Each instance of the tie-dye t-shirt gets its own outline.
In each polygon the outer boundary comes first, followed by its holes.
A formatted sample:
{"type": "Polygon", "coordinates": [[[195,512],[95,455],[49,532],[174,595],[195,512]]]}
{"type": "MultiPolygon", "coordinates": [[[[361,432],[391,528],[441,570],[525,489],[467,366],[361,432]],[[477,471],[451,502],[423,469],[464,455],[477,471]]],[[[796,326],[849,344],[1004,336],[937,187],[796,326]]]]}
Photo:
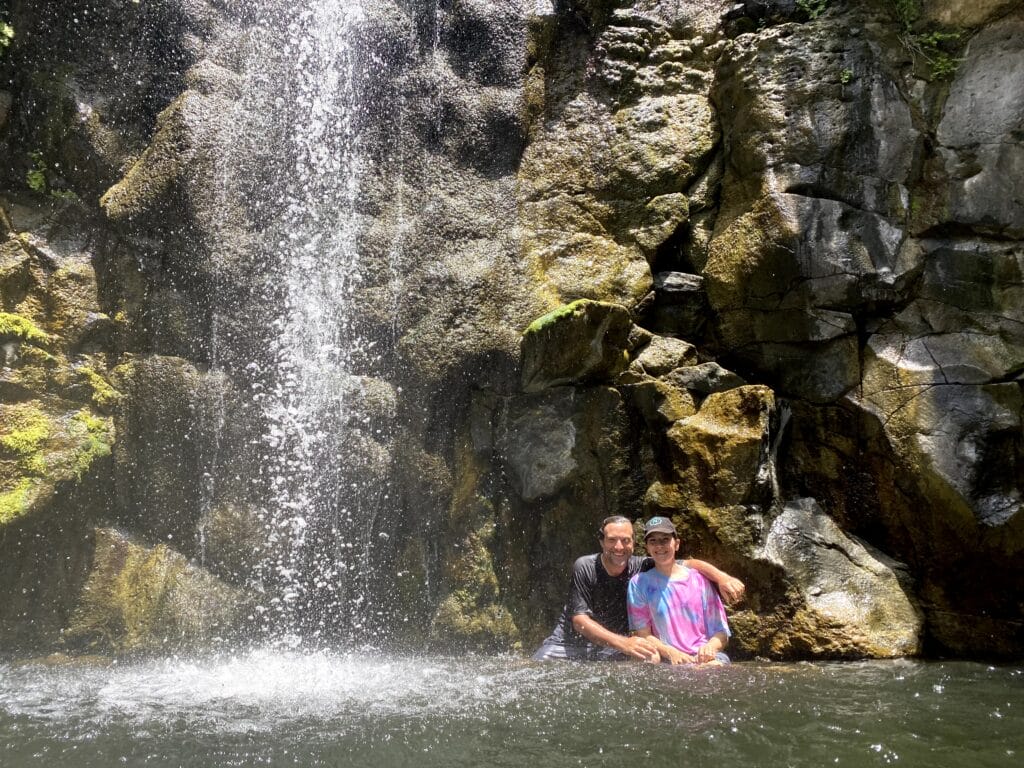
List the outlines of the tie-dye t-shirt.
{"type": "Polygon", "coordinates": [[[723,605],[715,587],[699,572],[683,566],[685,573],[679,576],[668,577],[654,569],[632,576],[627,591],[627,604],[630,629],[635,631],[647,627],[662,641],[688,654],[695,654],[717,631],[730,635],[723,605]]]}

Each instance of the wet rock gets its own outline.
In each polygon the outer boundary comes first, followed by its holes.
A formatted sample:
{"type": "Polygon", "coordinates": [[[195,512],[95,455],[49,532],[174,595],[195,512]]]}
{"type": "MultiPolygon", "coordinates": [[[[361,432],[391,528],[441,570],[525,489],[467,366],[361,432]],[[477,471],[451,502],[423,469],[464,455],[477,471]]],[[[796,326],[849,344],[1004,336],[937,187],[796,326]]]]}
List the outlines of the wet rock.
{"type": "MultiPolygon", "coordinates": [[[[621,433],[624,416],[621,397],[614,389],[600,388],[577,389],[560,387],[535,395],[512,398],[498,425],[497,446],[518,496],[529,503],[577,488],[585,489],[605,472],[621,471],[623,461],[622,448],[614,445],[614,435],[621,433]],[[606,462],[603,466],[594,465],[595,460],[606,462]]],[[[600,482],[592,489],[600,495],[606,483],[600,482]]],[[[609,500],[604,499],[599,502],[604,506],[609,500]]]]}
{"type": "Polygon", "coordinates": [[[998,18],[1020,4],[1018,0],[982,0],[968,4],[961,3],[956,0],[938,0],[921,5],[921,20],[925,22],[931,22],[948,27],[976,27],[988,21],[998,18]]]}
{"type": "Polygon", "coordinates": [[[695,415],[677,422],[668,432],[672,453],[674,476],[688,491],[690,509],[755,502],[763,494],[764,468],[767,459],[772,411],[775,407],[775,396],[769,388],[758,385],[749,385],[709,395],[695,415]]]}
{"type": "Polygon", "coordinates": [[[662,272],[654,275],[655,303],[647,313],[651,327],[661,332],[677,334],[686,338],[698,338],[704,328],[707,320],[707,299],[704,288],[702,276],[678,272],[662,272]]]}
{"type": "Polygon", "coordinates": [[[1011,445],[1020,431],[1021,393],[1018,385],[1010,381],[1024,366],[1020,287],[1024,266],[1019,248],[1011,246],[982,246],[934,243],[922,280],[919,297],[868,340],[863,395],[857,401],[877,415],[897,453],[908,458],[931,489],[928,494],[955,494],[958,506],[971,510],[972,517],[988,526],[1000,526],[1019,513],[1024,492],[1014,471],[994,484],[987,468],[995,464],[1012,468],[1020,461],[1011,445]]]}
{"type": "Polygon", "coordinates": [[[686,389],[675,386],[663,380],[656,379],[626,386],[622,388],[634,406],[652,429],[664,429],[675,422],[693,415],[696,411],[696,405],[692,396],[686,389]]]}
{"type": "Polygon", "coordinates": [[[672,371],[665,377],[668,382],[696,393],[702,396],[706,396],[718,392],[723,392],[743,386],[747,383],[742,377],[714,362],[706,362],[701,364],[681,367],[672,371]]]}
{"type": "Polygon", "coordinates": [[[951,86],[936,133],[949,181],[947,221],[983,232],[1019,239],[1024,237],[1024,153],[1020,138],[1024,125],[1024,96],[1012,84],[1020,82],[1024,75],[1024,13],[1019,13],[985,28],[971,40],[951,86]]]}
{"type": "Polygon", "coordinates": [[[571,383],[584,383],[610,379],[624,369],[629,361],[626,351],[631,323],[629,311],[620,305],[579,299],[533,321],[522,336],[522,389],[527,392],[535,392],[549,387],[571,383]]]}
{"type": "Polygon", "coordinates": [[[679,339],[663,336],[654,336],[631,363],[631,369],[635,367],[641,372],[654,377],[662,376],[678,368],[697,364],[697,350],[692,344],[679,339]]]}
{"type": "Polygon", "coordinates": [[[612,12],[610,5],[580,7],[581,13],[592,20],[596,40],[578,36],[569,24],[560,29],[562,37],[542,50],[527,82],[527,107],[537,116],[530,126],[531,139],[519,168],[527,259],[533,273],[558,301],[584,297],[617,302],[632,307],[646,295],[652,282],[648,261],[690,216],[686,188],[707,168],[718,138],[713,108],[707,96],[711,81],[702,41],[685,37],[694,31],[683,22],[690,9],[672,4],[658,4],[612,12]],[[572,59],[574,49],[593,44],[593,75],[583,75],[572,59]],[[585,85],[588,76],[597,89],[585,85]]]}
{"type": "Polygon", "coordinates": [[[802,499],[787,504],[781,515],[773,521],[765,543],[764,556],[781,567],[787,579],[795,585],[806,604],[776,643],[798,646],[800,652],[821,656],[858,656],[887,657],[915,655],[921,650],[922,615],[911,595],[905,567],[872,547],[843,533],[813,499],[802,499]]]}
{"type": "Polygon", "coordinates": [[[147,547],[112,529],[98,529],[95,536],[96,546],[90,576],[83,589],[80,602],[64,634],[65,640],[72,646],[117,653],[148,653],[207,646],[216,638],[229,639],[247,615],[246,595],[191,564],[179,553],[164,544],[147,547]]]}
{"type": "Polygon", "coordinates": [[[219,376],[202,373],[187,361],[172,357],[147,356],[125,360],[116,370],[116,379],[125,398],[125,405],[118,413],[116,422],[120,438],[115,448],[115,472],[121,524],[145,531],[150,540],[167,541],[190,556],[195,553],[197,524],[202,510],[202,500],[208,492],[203,477],[214,457],[206,452],[207,447],[215,444],[212,433],[218,427],[221,404],[227,395],[227,383],[219,376]],[[151,514],[158,508],[160,515],[151,514]]]}

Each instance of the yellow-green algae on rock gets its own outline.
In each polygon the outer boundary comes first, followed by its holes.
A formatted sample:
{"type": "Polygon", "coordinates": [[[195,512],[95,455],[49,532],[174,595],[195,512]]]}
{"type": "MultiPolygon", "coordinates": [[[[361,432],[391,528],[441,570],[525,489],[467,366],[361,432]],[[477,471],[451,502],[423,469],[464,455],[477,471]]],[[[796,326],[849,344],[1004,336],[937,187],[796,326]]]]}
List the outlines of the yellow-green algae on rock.
{"type": "Polygon", "coordinates": [[[73,646],[107,649],[122,653],[155,651],[188,646],[230,633],[245,614],[245,594],[240,590],[226,584],[205,571],[192,565],[179,553],[162,544],[148,547],[113,529],[96,529],[96,547],[91,571],[78,605],[64,634],[67,642],[73,646]]]}
{"type": "Polygon", "coordinates": [[[50,340],[50,336],[39,328],[29,319],[19,314],[14,313],[0,312],[0,339],[12,338],[38,345],[46,345],[50,340]]]}

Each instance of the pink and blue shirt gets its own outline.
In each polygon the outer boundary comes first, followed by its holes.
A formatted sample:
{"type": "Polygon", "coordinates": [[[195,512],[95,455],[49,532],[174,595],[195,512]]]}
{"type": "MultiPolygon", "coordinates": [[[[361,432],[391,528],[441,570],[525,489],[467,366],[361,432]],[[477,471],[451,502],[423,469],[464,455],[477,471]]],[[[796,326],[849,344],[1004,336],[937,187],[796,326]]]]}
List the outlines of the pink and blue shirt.
{"type": "Polygon", "coordinates": [[[627,591],[627,606],[630,629],[634,631],[648,627],[662,641],[688,654],[695,654],[715,633],[724,632],[727,637],[731,635],[722,603],[715,586],[697,571],[683,566],[685,573],[671,578],[654,569],[639,573],[631,578],[627,591]]]}

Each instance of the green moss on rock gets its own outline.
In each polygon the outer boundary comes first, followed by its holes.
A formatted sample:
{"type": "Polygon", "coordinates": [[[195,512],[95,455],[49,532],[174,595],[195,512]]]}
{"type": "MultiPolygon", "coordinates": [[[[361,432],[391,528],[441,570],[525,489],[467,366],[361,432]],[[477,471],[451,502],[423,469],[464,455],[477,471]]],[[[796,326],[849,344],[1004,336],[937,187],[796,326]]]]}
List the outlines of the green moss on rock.
{"type": "Polygon", "coordinates": [[[82,409],[72,416],[69,430],[74,436],[82,438],[74,457],[73,470],[76,478],[80,479],[88,470],[95,460],[110,455],[113,441],[113,429],[109,419],[100,418],[91,413],[88,409],[82,409]]]}
{"type": "Polygon", "coordinates": [[[43,453],[44,444],[52,436],[53,426],[49,417],[33,405],[24,404],[10,407],[3,415],[0,424],[4,431],[0,436],[0,447],[6,453],[16,458],[19,467],[22,471],[36,475],[44,474],[47,466],[43,453]]]}
{"type": "Polygon", "coordinates": [[[29,319],[19,314],[0,312],[0,338],[15,339],[37,345],[44,345],[50,342],[50,336],[40,329],[29,319]]]}
{"type": "Polygon", "coordinates": [[[102,376],[89,366],[83,366],[76,369],[76,374],[91,390],[91,403],[103,412],[108,412],[115,407],[121,401],[121,393],[116,389],[102,376]]]}
{"type": "Polygon", "coordinates": [[[22,478],[13,489],[0,494],[0,525],[5,525],[25,515],[29,509],[31,501],[31,490],[34,483],[28,478],[22,478]]]}
{"type": "Polygon", "coordinates": [[[79,603],[65,632],[65,639],[73,645],[119,653],[159,651],[200,644],[212,637],[229,633],[244,613],[245,597],[241,591],[225,584],[208,573],[192,565],[179,553],[164,545],[147,547],[112,529],[97,529],[93,566],[79,603]]]}

